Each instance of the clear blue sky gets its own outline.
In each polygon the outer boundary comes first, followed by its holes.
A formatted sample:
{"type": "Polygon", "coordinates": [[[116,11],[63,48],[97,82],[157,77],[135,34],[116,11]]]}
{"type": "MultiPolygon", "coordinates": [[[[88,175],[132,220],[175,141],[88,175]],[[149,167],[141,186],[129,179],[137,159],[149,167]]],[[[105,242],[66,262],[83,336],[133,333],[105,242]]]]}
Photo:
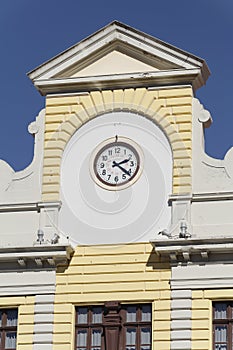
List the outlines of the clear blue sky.
{"type": "Polygon", "coordinates": [[[33,138],[27,131],[27,126],[44,106],[44,99],[37,91],[27,77],[26,73],[112,21],[117,20],[136,28],[191,53],[205,59],[212,73],[206,85],[196,93],[201,102],[211,113],[214,123],[206,132],[206,150],[209,155],[219,158],[223,158],[225,153],[233,144],[233,90],[232,86],[233,74],[233,0],[197,0],[193,1],[183,0],[146,0],[142,1],[138,0],[91,0],[87,1],[69,0],[1,0],[0,9],[0,43],[1,53],[0,58],[1,66],[0,117],[1,121],[0,136],[0,159],[5,159],[16,171],[24,168],[31,162],[33,154],[33,138]]]}

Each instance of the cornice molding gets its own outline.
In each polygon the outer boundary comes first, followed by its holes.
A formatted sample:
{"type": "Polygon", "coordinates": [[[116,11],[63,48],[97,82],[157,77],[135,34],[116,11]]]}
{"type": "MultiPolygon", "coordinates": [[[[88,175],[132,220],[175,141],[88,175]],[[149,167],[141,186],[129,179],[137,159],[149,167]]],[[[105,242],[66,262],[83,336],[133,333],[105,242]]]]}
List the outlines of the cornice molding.
{"type": "Polygon", "coordinates": [[[167,260],[174,264],[179,263],[197,262],[200,261],[223,260],[223,254],[226,261],[229,257],[232,261],[233,245],[233,237],[209,237],[207,238],[201,238],[175,239],[157,240],[151,241],[152,244],[156,253],[167,260]]]}
{"type": "Polygon", "coordinates": [[[183,194],[171,195],[169,196],[169,200],[170,202],[179,201],[184,201],[199,202],[214,201],[233,200],[233,192],[208,192],[207,193],[203,193],[183,194]]]}
{"type": "Polygon", "coordinates": [[[34,80],[34,84],[41,94],[44,95],[52,93],[59,93],[97,90],[127,88],[131,87],[136,88],[141,86],[150,87],[174,85],[185,84],[193,85],[194,91],[203,85],[203,81],[200,68],[196,68],[194,69],[177,69],[165,71],[152,72],[140,73],[120,74],[101,76],[70,78],[64,78],[40,79],[34,80]]]}
{"type": "Polygon", "coordinates": [[[1,204],[0,207],[0,213],[3,212],[7,212],[26,211],[37,211],[39,212],[42,208],[46,209],[53,208],[60,208],[62,203],[59,201],[56,201],[52,202],[44,202],[24,203],[17,203],[1,204]]]}
{"type": "Polygon", "coordinates": [[[127,87],[135,87],[143,85],[150,86],[153,84],[161,85],[174,83],[174,76],[177,84],[182,84],[192,83],[193,88],[196,89],[204,85],[210,74],[207,64],[204,60],[196,56],[124,24],[114,21],[97,32],[79,42],[28,73],[30,79],[43,96],[48,93],[55,93],[69,91],[80,91],[83,89],[91,90],[96,89],[107,89],[127,87]],[[75,73],[92,64],[113,51],[118,51],[126,55],[151,66],[152,72],[129,74],[125,76],[121,73],[117,77],[113,75],[108,75],[78,78],[71,78],[75,73]],[[160,71],[154,72],[153,68],[160,71]]]}
{"type": "Polygon", "coordinates": [[[70,259],[73,252],[73,248],[69,245],[61,245],[57,244],[52,245],[46,244],[37,244],[33,246],[23,247],[0,247],[0,260],[1,266],[4,266],[4,263],[7,262],[8,266],[14,266],[14,269],[21,268],[25,268],[29,267],[31,269],[33,266],[40,269],[46,268],[56,268],[57,265],[62,264],[67,264],[70,259]]]}
{"type": "Polygon", "coordinates": [[[209,70],[204,60],[190,53],[180,49],[155,37],[154,37],[122,23],[114,21],[98,31],[57,55],[28,73],[28,76],[33,80],[43,76],[50,78],[55,76],[73,66],[84,59],[86,60],[102,51],[106,53],[114,49],[118,49],[126,46],[129,51],[135,50],[144,54],[144,60],[148,59],[148,53],[154,59],[172,64],[176,67],[182,67],[186,68],[201,67],[203,71],[203,76],[207,79],[209,75],[209,70]]]}

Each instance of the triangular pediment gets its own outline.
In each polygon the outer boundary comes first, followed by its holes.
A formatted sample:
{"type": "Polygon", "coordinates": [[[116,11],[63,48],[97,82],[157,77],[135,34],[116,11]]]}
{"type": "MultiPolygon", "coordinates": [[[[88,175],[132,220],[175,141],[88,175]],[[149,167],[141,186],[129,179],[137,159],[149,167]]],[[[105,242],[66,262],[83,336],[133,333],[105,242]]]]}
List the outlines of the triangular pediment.
{"type": "Polygon", "coordinates": [[[103,75],[123,74],[141,72],[155,71],[160,69],[149,64],[143,62],[118,51],[114,50],[106,55],[90,64],[82,69],[77,68],[77,69],[70,77],[79,77],[103,75]]]}
{"type": "Polygon", "coordinates": [[[65,90],[75,90],[77,87],[82,88],[87,84],[91,88],[88,78],[92,77],[96,88],[99,84],[102,88],[110,84],[110,79],[114,87],[114,82],[118,81],[116,85],[122,84],[126,86],[130,83],[136,82],[147,75],[147,81],[152,83],[157,79],[158,83],[167,78],[167,83],[172,82],[175,76],[179,76],[178,80],[184,80],[183,76],[188,75],[187,82],[194,80],[199,76],[199,81],[197,87],[202,86],[209,74],[208,68],[203,60],[195,56],[121,23],[115,21],[42,65],[29,73],[28,75],[40,92],[43,94],[65,90]]]}

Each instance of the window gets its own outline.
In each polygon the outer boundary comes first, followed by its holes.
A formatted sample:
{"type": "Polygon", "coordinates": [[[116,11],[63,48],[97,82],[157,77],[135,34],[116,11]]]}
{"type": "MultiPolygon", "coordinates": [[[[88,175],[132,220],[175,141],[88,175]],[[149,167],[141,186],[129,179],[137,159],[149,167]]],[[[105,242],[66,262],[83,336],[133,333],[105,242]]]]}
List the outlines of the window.
{"type": "Polygon", "coordinates": [[[124,335],[123,345],[123,349],[130,350],[150,350],[151,346],[151,305],[139,305],[137,306],[129,306],[123,307],[121,314],[122,314],[122,327],[124,335]]]}
{"type": "Polygon", "coordinates": [[[6,350],[4,349],[12,350],[16,349],[16,342],[17,328],[17,324],[18,314],[17,309],[6,309],[4,310],[0,310],[0,350],[6,350]]]}
{"type": "Polygon", "coordinates": [[[213,326],[214,350],[231,350],[233,349],[232,345],[233,333],[233,302],[215,302],[213,305],[213,326]]]}
{"type": "Polygon", "coordinates": [[[119,350],[151,350],[151,304],[121,305],[116,302],[108,302],[104,306],[82,307],[76,307],[76,350],[119,350]]]}
{"type": "Polygon", "coordinates": [[[81,350],[88,349],[92,350],[104,349],[103,344],[103,307],[79,307],[76,311],[76,349],[81,350]]]}

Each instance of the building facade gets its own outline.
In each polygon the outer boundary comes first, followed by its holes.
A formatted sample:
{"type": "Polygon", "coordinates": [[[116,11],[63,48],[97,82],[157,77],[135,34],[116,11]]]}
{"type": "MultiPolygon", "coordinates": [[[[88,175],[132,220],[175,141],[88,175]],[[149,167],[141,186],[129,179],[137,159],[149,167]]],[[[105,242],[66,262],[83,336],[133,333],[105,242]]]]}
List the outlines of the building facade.
{"type": "Polygon", "coordinates": [[[211,125],[211,116],[195,96],[195,91],[204,85],[209,75],[209,69],[204,60],[121,23],[115,21],[37,68],[28,74],[38,91],[46,97],[46,105],[28,129],[35,139],[34,160],[24,171],[16,172],[4,161],[0,161],[0,258],[1,262],[0,283],[1,349],[34,350],[88,350],[149,349],[160,350],[177,349],[232,350],[233,267],[232,262],[233,236],[233,149],[229,150],[223,160],[213,159],[204,152],[204,130],[211,125]]]}

